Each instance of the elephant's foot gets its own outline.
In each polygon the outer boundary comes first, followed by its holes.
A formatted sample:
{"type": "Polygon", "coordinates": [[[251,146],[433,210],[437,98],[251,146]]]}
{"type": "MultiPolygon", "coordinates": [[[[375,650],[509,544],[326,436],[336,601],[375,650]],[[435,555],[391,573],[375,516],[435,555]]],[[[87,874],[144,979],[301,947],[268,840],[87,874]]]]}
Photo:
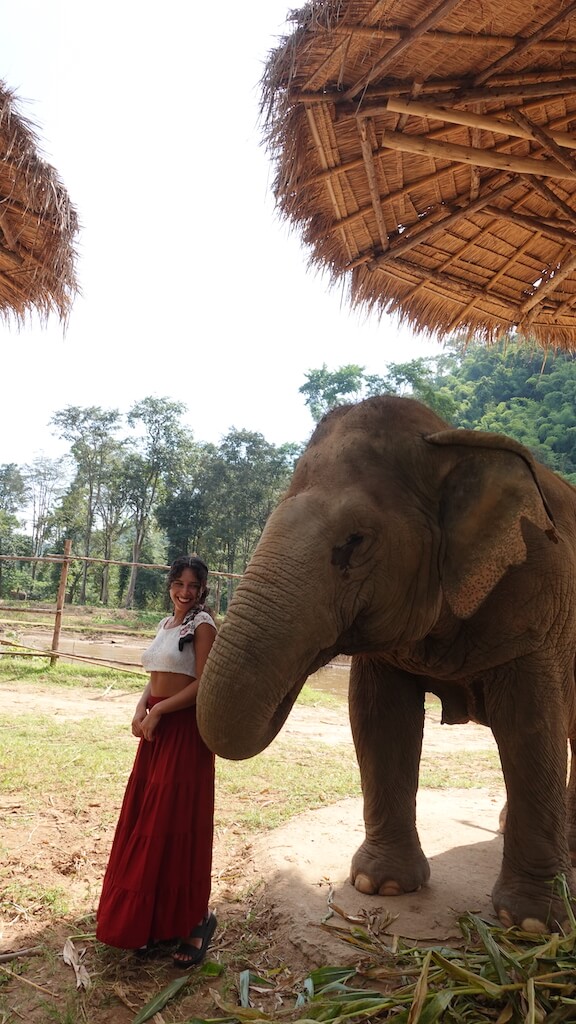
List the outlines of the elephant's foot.
{"type": "MultiPolygon", "coordinates": [[[[516,926],[527,932],[535,933],[569,930],[570,926],[567,911],[553,879],[549,881],[539,881],[525,876],[515,877],[502,871],[493,889],[492,896],[494,908],[501,923],[505,928],[516,926]]],[[[572,881],[571,872],[566,873],[569,886],[572,881]]]]}
{"type": "Polygon", "coordinates": [[[350,880],[358,891],[370,895],[393,896],[415,891],[428,882],[430,875],[430,869],[416,836],[412,840],[394,844],[384,844],[366,840],[356,852],[352,860],[350,880]]]}

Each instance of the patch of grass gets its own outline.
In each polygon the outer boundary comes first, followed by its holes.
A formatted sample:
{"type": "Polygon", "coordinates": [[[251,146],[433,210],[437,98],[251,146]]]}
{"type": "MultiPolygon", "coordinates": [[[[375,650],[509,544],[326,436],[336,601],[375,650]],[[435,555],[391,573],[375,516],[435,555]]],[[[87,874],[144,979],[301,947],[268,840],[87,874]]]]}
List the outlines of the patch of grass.
{"type": "Polygon", "coordinates": [[[127,691],[143,689],[147,678],[146,673],[139,672],[120,671],[110,668],[58,662],[51,668],[49,658],[25,658],[2,655],[0,659],[0,689],[3,683],[25,682],[35,684],[44,684],[50,687],[59,686],[73,688],[82,687],[93,689],[127,691]]]}
{"type": "Polygon", "coordinates": [[[217,815],[219,824],[226,826],[235,824],[251,831],[273,829],[300,813],[349,797],[360,795],[360,782],[358,766],[353,748],[344,745],[330,746],[319,744],[314,747],[288,741],[277,740],[265,751],[248,761],[232,762],[217,759],[217,815]]]}
{"type": "Polygon", "coordinates": [[[0,887],[0,911],[8,914],[15,908],[23,908],[29,914],[33,914],[41,909],[50,911],[55,916],[61,917],[70,911],[64,890],[57,888],[45,888],[26,881],[11,880],[0,887]]]}
{"type": "Polygon", "coordinates": [[[13,715],[6,713],[0,722],[0,793],[4,795],[25,794],[26,813],[44,805],[48,795],[51,800],[62,801],[74,813],[90,802],[101,804],[105,808],[119,799],[127,778],[136,748],[136,742],[126,727],[106,722],[96,714],[93,718],[76,721],[59,722],[41,715],[13,715]]]}
{"type": "Polygon", "coordinates": [[[448,752],[443,752],[441,758],[429,756],[423,753],[420,769],[420,788],[433,789],[466,788],[481,788],[489,786],[502,786],[503,780],[501,764],[497,751],[488,748],[483,750],[448,752]]]}

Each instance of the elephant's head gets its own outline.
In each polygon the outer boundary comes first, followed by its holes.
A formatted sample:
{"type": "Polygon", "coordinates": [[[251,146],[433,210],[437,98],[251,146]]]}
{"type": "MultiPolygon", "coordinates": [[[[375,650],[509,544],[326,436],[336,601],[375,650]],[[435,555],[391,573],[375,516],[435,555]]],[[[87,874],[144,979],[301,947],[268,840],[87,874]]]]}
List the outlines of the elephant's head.
{"type": "Polygon", "coordinates": [[[320,422],[296,468],[289,490],[269,519],[212,650],[199,687],[197,713],[200,730],[208,746],[220,756],[237,759],[255,755],[271,741],[282,726],[306,678],[338,653],[387,652],[408,647],[429,635],[441,613],[464,619],[472,616],[510,567],[525,561],[524,518],[553,537],[554,529],[530,453],[509,438],[473,431],[453,430],[423,405],[410,399],[386,396],[335,409],[320,422]]]}

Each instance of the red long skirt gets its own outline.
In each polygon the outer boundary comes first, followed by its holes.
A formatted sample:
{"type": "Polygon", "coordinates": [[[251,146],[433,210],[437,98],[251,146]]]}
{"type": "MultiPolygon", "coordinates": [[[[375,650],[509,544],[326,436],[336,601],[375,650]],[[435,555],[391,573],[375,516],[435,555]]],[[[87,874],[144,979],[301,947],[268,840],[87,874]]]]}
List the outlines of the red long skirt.
{"type": "MultiPolygon", "coordinates": [[[[197,729],[195,707],[162,715],[151,742],[141,739],[126,790],[110,854],[97,914],[97,939],[109,945],[128,949],[142,947],[149,942],[188,936],[207,912],[211,886],[214,804],[214,756],[204,744],[197,729]]],[[[163,698],[150,698],[150,707],[163,698]]]]}

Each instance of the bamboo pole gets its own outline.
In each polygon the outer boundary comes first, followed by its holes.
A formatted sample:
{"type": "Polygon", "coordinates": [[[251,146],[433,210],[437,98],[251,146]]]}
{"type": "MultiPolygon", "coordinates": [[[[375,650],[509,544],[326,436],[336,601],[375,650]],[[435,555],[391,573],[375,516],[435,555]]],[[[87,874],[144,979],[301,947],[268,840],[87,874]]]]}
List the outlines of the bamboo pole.
{"type": "Polygon", "coordinates": [[[54,628],[52,642],[52,654],[50,660],[50,667],[54,666],[58,659],[58,648],[66,590],[66,584],[72,543],[70,539],[64,541],[64,559],[62,565],[61,573],[57,596],[54,628]]]}
{"type": "Polygon", "coordinates": [[[377,171],[373,155],[377,145],[373,147],[369,134],[373,134],[373,126],[370,120],[360,119],[358,126],[361,147],[372,204],[383,252],[387,250],[389,245],[388,231],[385,223],[380,192],[377,179],[377,171]]]}
{"type": "Polygon", "coordinates": [[[418,24],[404,38],[400,40],[365,74],[345,93],[345,99],[351,100],[368,85],[382,74],[386,67],[390,66],[405,49],[427,32],[460,3],[460,0],[444,0],[418,24]]]}
{"type": "Polygon", "coordinates": [[[401,236],[399,241],[392,245],[385,254],[379,255],[370,265],[370,269],[392,261],[405,252],[425,241],[439,230],[445,231],[448,227],[463,217],[481,211],[497,197],[504,194],[511,186],[511,182],[507,180],[496,188],[491,189],[469,204],[456,207],[447,204],[434,210],[431,215],[448,213],[439,220],[435,220],[432,224],[428,224],[428,218],[423,219],[414,231],[406,232],[401,236]]]}
{"type": "Polygon", "coordinates": [[[529,216],[517,213],[512,209],[508,209],[486,205],[484,212],[496,218],[507,220],[527,230],[532,235],[540,233],[560,243],[567,244],[573,249],[576,245],[576,233],[559,226],[552,225],[546,220],[538,216],[529,216]]]}
{"type": "MultiPolygon", "coordinates": [[[[386,104],[386,109],[396,113],[410,114],[448,122],[454,124],[481,129],[518,138],[533,139],[535,135],[531,125],[517,123],[513,124],[508,120],[501,120],[495,117],[449,107],[437,106],[413,100],[405,100],[399,97],[391,97],[386,104]]],[[[550,139],[560,146],[576,149],[576,137],[566,132],[549,132],[546,144],[550,139]]],[[[513,111],[509,110],[510,117],[516,117],[513,111]]],[[[360,113],[365,114],[361,109],[360,113]]]]}
{"type": "Polygon", "coordinates": [[[474,85],[481,85],[496,74],[499,70],[518,58],[522,54],[544,38],[573,15],[576,10],[576,0],[559,11],[538,30],[528,37],[521,38],[511,49],[478,74],[474,80],[474,85]]]}
{"type": "MultiPolygon", "coordinates": [[[[483,46],[501,46],[510,48],[522,41],[522,37],[490,34],[485,33],[453,32],[438,30],[431,30],[426,33],[427,41],[452,44],[459,44],[483,46]]],[[[386,27],[382,28],[377,25],[346,25],[330,25],[329,32],[331,36],[343,35],[371,40],[379,39],[397,41],[407,38],[410,34],[410,29],[398,27],[386,27]]],[[[537,41],[533,40],[531,46],[535,49],[547,49],[564,54],[576,50],[576,43],[571,40],[545,38],[537,41]]],[[[317,28],[314,24],[313,35],[317,36],[317,28]]]]}
{"type": "Polygon", "coordinates": [[[574,158],[572,154],[565,153],[551,131],[535,123],[523,113],[519,110],[514,108],[509,108],[508,113],[518,126],[529,133],[534,141],[540,143],[546,152],[561,163],[570,170],[575,170],[574,158]]]}
{"type": "Polygon", "coordinates": [[[382,134],[382,145],[386,148],[425,155],[435,159],[487,167],[518,173],[524,173],[576,180],[576,171],[570,171],[554,160],[538,160],[527,157],[519,157],[508,154],[495,153],[491,150],[477,150],[472,147],[431,141],[425,137],[416,137],[385,130],[382,134]]]}

